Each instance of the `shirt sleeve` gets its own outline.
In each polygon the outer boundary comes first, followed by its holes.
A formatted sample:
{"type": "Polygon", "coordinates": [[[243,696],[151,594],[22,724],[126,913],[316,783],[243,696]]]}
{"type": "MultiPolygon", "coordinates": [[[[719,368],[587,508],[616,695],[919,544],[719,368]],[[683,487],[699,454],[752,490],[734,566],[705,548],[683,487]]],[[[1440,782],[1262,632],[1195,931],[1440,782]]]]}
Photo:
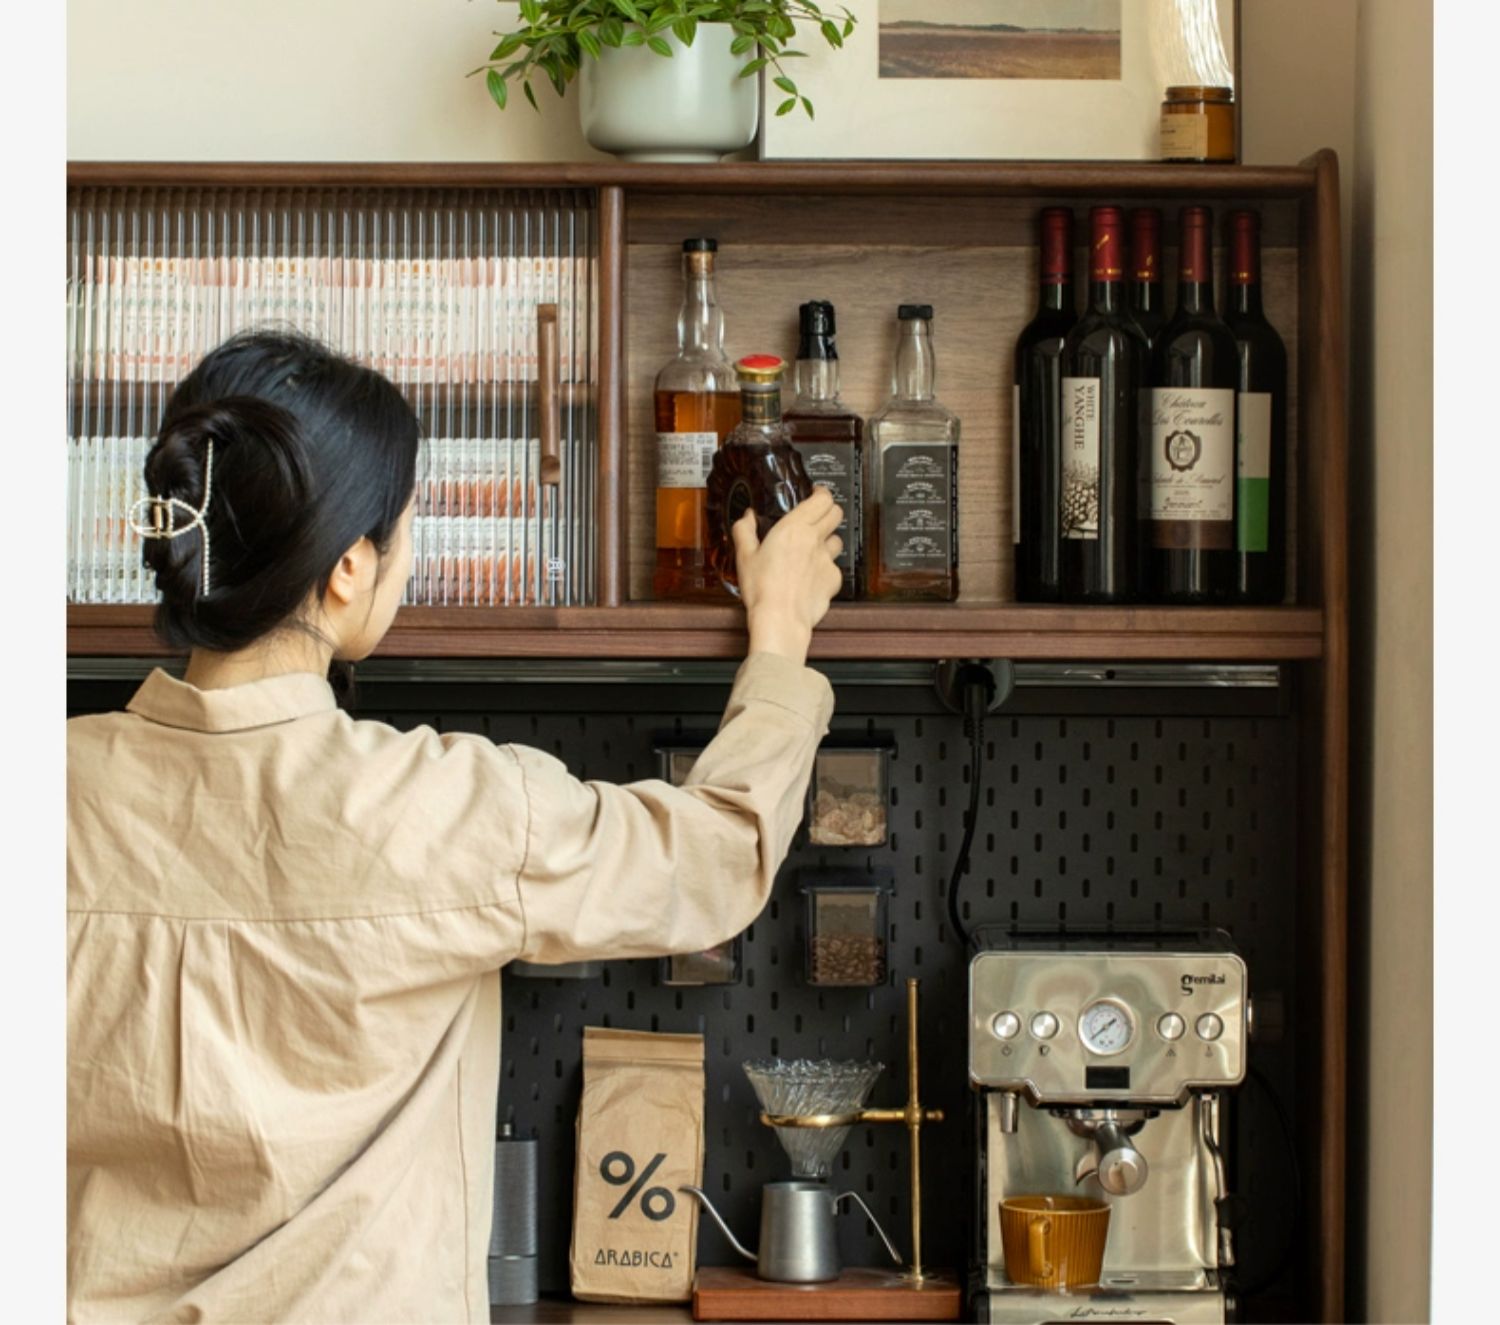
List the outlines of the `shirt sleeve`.
{"type": "Polygon", "coordinates": [[[523,746],[510,747],[521,768],[529,813],[526,852],[518,885],[525,930],[521,957],[542,964],[597,958],[633,958],[696,951],[726,940],[746,928],[762,910],[803,813],[813,759],[833,711],[833,690],[821,674],[776,655],[754,653],[740,668],[717,734],[699,757],[686,784],[678,789],[658,779],[623,785],[577,780],[555,758],[523,746]]]}

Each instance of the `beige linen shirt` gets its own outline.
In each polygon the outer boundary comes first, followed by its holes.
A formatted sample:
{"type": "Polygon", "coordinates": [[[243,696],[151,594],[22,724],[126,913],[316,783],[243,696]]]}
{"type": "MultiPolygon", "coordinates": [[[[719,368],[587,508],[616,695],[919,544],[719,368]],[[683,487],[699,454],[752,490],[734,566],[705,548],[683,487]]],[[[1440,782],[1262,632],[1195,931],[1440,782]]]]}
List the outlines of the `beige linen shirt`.
{"type": "Polygon", "coordinates": [[[505,962],[638,957],[701,949],[738,933],[760,913],[801,816],[814,753],[833,709],[827,680],[776,655],[755,654],[740,669],[719,731],[680,790],[656,780],[621,786],[577,781],[550,755],[465,734],[407,733],[341,713],[325,681],[303,673],[207,692],[155,671],[123,712],[68,722],[68,962],[69,1310],[70,1321],[487,1321],[486,1264],[500,1052],[500,968],[505,962]]]}

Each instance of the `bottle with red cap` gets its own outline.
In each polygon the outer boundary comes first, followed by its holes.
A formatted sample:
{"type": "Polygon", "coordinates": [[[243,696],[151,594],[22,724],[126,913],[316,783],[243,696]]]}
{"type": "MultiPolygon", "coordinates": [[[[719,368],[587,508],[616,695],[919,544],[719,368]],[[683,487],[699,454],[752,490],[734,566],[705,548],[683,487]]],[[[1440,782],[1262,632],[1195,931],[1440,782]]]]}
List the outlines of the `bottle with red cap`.
{"type": "Polygon", "coordinates": [[[1059,518],[1061,473],[1059,405],[1061,397],[1061,356],[1064,339],[1077,321],[1073,276],[1073,213],[1068,207],[1043,208],[1039,218],[1040,244],[1039,300],[1036,315],[1020,334],[1015,347],[1012,422],[1012,529],[1016,571],[1016,599],[1023,601],[1057,601],[1061,592],[1059,518]]]}
{"type": "Polygon", "coordinates": [[[1235,338],[1238,352],[1235,554],[1235,598],[1246,603],[1281,603],[1286,593],[1287,361],[1284,343],[1264,315],[1260,271],[1260,220],[1257,212],[1246,210],[1231,212],[1228,222],[1228,288],[1225,320],[1235,338]]]}
{"type": "Polygon", "coordinates": [[[1129,299],[1131,313],[1146,339],[1148,348],[1154,348],[1155,341],[1166,322],[1161,264],[1161,211],[1153,207],[1132,209],[1129,215],[1130,242],[1130,266],[1129,299]]]}
{"type": "Polygon", "coordinates": [[[1139,594],[1139,464],[1140,392],[1146,381],[1147,349],[1145,339],[1126,305],[1124,214],[1117,206],[1091,208],[1089,306],[1065,339],[1061,359],[1060,435],[1061,475],[1059,527],[1061,548],[1061,597],[1068,602],[1125,602],[1139,594]]]}
{"type": "Polygon", "coordinates": [[[763,540],[774,524],[814,491],[800,455],[782,418],[781,391],[784,362],[773,355],[750,355],[735,364],[740,386],[741,419],[714,457],[707,482],[708,564],[710,572],[734,597],[739,595],[732,526],[749,509],[755,509],[758,536],[763,540]]]}
{"type": "Polygon", "coordinates": [[[1149,453],[1142,472],[1148,488],[1150,578],[1156,598],[1171,603],[1225,603],[1233,598],[1235,579],[1236,393],[1239,374],[1236,338],[1215,310],[1212,276],[1212,216],[1208,207],[1188,206],[1180,212],[1178,307],[1153,352],[1149,453]]]}

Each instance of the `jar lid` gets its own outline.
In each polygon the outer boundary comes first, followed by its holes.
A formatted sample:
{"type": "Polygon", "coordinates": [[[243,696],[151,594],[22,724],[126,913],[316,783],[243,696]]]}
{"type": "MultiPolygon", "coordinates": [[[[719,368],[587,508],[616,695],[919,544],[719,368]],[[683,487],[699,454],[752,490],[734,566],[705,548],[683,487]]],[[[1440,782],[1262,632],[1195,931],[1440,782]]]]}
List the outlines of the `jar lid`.
{"type": "Polygon", "coordinates": [[[880,869],[869,872],[853,868],[828,868],[802,869],[798,873],[798,891],[804,894],[839,893],[852,894],[895,893],[894,876],[890,870],[880,869]]]}
{"type": "Polygon", "coordinates": [[[933,306],[929,304],[903,304],[898,307],[898,320],[906,321],[915,320],[931,320],[933,316],[933,306]]]}
{"type": "Polygon", "coordinates": [[[1166,97],[1167,101],[1200,101],[1228,103],[1233,102],[1233,89],[1229,87],[1216,87],[1196,85],[1177,85],[1166,87],[1166,97]]]}
{"type": "Polygon", "coordinates": [[[715,253],[717,249],[717,240],[712,238],[690,238],[684,240],[682,247],[684,252],[702,252],[715,253]]]}
{"type": "Polygon", "coordinates": [[[750,382],[773,383],[780,380],[784,367],[783,360],[774,355],[758,354],[744,357],[735,364],[739,379],[750,382]]]}

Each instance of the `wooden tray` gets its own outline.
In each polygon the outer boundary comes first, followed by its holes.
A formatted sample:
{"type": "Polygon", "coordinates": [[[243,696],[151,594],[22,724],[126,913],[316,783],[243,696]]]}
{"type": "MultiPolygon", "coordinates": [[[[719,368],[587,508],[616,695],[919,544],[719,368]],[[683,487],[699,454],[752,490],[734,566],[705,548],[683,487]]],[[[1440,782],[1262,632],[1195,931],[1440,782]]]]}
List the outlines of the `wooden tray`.
{"type": "Polygon", "coordinates": [[[920,1287],[904,1279],[899,1271],[868,1268],[846,1268],[835,1282],[803,1285],[763,1281],[746,1267],[702,1267],[694,1277],[693,1316],[698,1321],[953,1321],[961,1318],[963,1295],[956,1275],[946,1270],[929,1271],[920,1287]]]}

